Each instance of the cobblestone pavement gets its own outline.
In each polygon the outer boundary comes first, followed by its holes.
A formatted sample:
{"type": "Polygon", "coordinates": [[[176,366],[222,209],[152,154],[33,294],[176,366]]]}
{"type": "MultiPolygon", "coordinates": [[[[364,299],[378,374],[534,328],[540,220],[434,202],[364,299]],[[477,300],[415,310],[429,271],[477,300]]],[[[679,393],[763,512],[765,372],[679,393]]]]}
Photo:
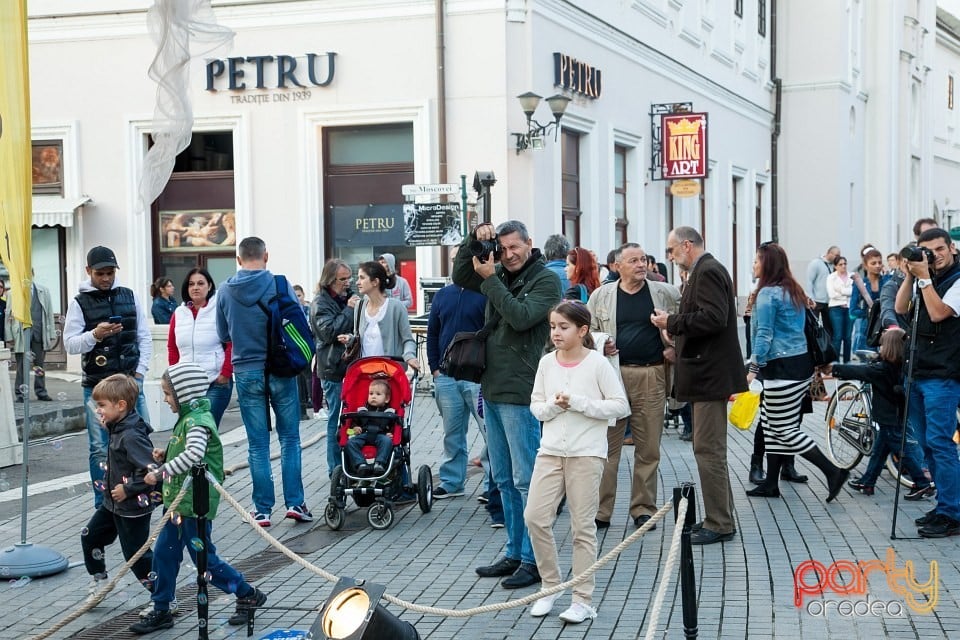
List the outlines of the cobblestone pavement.
{"type": "MultiPolygon", "coordinates": [[[[916,540],[913,520],[933,504],[900,502],[896,540],[890,537],[894,487],[886,472],[872,498],[843,491],[835,504],[825,505],[826,485],[815,469],[800,459],[797,468],[811,477],[807,485],[782,484],[783,499],[749,499],[745,493],[753,433],[729,429],[730,462],[739,534],[732,542],[694,548],[701,638],[960,638],[960,537],[937,540],[916,540]],[[844,572],[838,582],[860,592],[805,596],[801,608],[794,604],[794,570],[806,560],[817,560],[829,569],[834,562],[886,560],[891,548],[896,569],[912,566],[910,577],[924,584],[936,570],[935,595],[930,597],[892,590],[881,571],[872,571],[864,581],[858,573],[844,572]]],[[[323,438],[302,453],[307,499],[317,520],[309,525],[281,519],[268,531],[310,562],[331,572],[384,584],[389,594],[423,605],[460,608],[503,602],[533,593],[532,589],[504,591],[494,579],[478,578],[472,569],[501,555],[505,530],[492,528],[479,502],[481,474],[471,466],[465,497],[437,501],[426,515],[415,504],[398,507],[394,525],[386,531],[371,530],[364,513],[351,504],[344,529],[333,533],[322,521],[328,488],[323,438]]],[[[433,639],[591,638],[630,639],[646,632],[658,583],[665,578],[671,580],[655,637],[684,638],[677,574],[663,575],[673,528],[671,513],[666,521],[598,572],[595,596],[599,617],[591,623],[567,626],[555,615],[533,619],[524,607],[468,618],[444,618],[407,612],[391,604],[387,609],[415,625],[422,637],[433,639]]],[[[9,576],[0,584],[0,638],[26,638],[53,625],[84,602],[89,580],[82,565],[78,534],[91,514],[88,488],[79,485],[63,491],[63,496],[28,513],[28,541],[57,549],[77,565],[60,574],[15,585],[9,576]]],[[[333,586],[270,548],[229,506],[223,503],[214,527],[214,540],[221,555],[242,568],[256,585],[269,594],[268,606],[257,614],[256,639],[278,629],[308,629],[333,586]]],[[[125,631],[149,597],[129,574],[105,601],[51,637],[107,639],[137,637],[125,631]]],[[[432,397],[420,394],[412,417],[414,468],[427,463],[436,474],[442,454],[442,429],[432,397]]],[[[676,429],[664,431],[660,477],[661,504],[669,498],[673,487],[698,478],[690,444],[679,440],[676,429]]],[[[605,554],[635,529],[627,516],[632,455],[623,456],[614,525],[600,535],[600,554],[605,554]]],[[[161,639],[192,637],[198,632],[191,587],[195,578],[187,561],[181,570],[179,598],[186,610],[173,628],[149,636],[161,639]]],[[[246,630],[226,625],[234,600],[211,587],[210,638],[243,638],[246,630]]],[[[243,504],[249,506],[251,487],[247,469],[228,477],[225,488],[243,504]]],[[[555,526],[562,567],[569,570],[571,545],[568,516],[563,513],[555,526]]],[[[225,451],[227,466],[246,460],[242,428],[230,433],[225,451]]],[[[0,521],[0,538],[6,546],[20,540],[20,517],[0,521]]],[[[815,403],[817,413],[806,417],[805,428],[822,442],[824,403],[815,403]]],[[[304,442],[325,432],[322,422],[311,419],[300,424],[304,442]]],[[[116,544],[106,550],[112,576],[123,562],[116,544]]],[[[480,451],[483,441],[471,427],[470,440],[472,456],[480,451]]],[[[277,491],[281,505],[279,462],[274,463],[277,491]]],[[[556,614],[570,603],[567,593],[554,609],[556,614]]]]}

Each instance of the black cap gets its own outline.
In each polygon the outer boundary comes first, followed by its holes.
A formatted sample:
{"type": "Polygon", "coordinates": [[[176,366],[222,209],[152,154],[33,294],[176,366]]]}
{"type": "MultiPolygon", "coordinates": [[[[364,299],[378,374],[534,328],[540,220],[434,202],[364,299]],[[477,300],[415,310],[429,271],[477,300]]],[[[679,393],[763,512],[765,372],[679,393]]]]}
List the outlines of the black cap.
{"type": "Polygon", "coordinates": [[[91,269],[100,269],[110,267],[119,268],[114,252],[109,248],[102,246],[98,246],[91,249],[87,255],[87,267],[91,269]]]}

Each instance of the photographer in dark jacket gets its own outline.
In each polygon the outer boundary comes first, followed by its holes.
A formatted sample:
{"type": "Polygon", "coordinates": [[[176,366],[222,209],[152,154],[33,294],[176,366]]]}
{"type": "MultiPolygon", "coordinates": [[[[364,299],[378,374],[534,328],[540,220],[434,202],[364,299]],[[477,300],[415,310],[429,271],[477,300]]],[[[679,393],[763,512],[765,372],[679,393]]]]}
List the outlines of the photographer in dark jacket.
{"type": "Polygon", "coordinates": [[[481,577],[509,576],[500,584],[507,589],[525,587],[541,582],[524,519],[528,490],[540,437],[540,424],[530,410],[530,399],[539,361],[549,335],[548,312],[562,298],[559,277],[547,268],[541,252],[534,248],[526,226],[521,221],[509,220],[495,229],[490,223],[482,223],[464,240],[454,261],[453,282],[465,288],[478,291],[487,297],[485,315],[486,323],[496,316],[498,322],[486,342],[486,368],[481,379],[489,456],[494,481],[502,496],[507,539],[504,557],[492,565],[475,568],[481,577]],[[470,246],[473,241],[498,244],[500,256],[497,264],[492,248],[479,251],[482,257],[471,253],[470,246]]]}
{"type": "Polygon", "coordinates": [[[310,319],[317,345],[316,351],[317,367],[328,409],[327,446],[328,478],[334,468],[341,463],[340,449],[337,436],[341,399],[342,383],[346,368],[342,358],[345,348],[337,339],[337,335],[352,333],[354,321],[354,310],[361,298],[349,289],[353,270],[341,259],[330,259],[324,265],[316,293],[311,304],[310,319]]]}

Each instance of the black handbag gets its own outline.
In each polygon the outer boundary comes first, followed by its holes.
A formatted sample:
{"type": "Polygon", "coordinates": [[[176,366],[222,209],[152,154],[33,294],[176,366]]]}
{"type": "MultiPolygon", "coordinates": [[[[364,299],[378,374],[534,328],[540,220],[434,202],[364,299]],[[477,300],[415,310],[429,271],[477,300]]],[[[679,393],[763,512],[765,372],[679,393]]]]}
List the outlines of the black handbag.
{"type": "Polygon", "coordinates": [[[363,312],[363,302],[362,300],[355,310],[354,321],[354,329],[352,339],[347,345],[341,357],[341,362],[348,366],[360,357],[361,353],[361,346],[362,341],[359,332],[359,321],[360,317],[363,312]]]}
{"type": "Polygon", "coordinates": [[[837,358],[837,354],[832,344],[832,339],[829,333],[824,327],[821,320],[807,307],[804,330],[808,349],[815,367],[823,366],[834,362],[837,358]]]}
{"type": "Polygon", "coordinates": [[[443,355],[441,366],[442,373],[457,380],[479,383],[485,369],[486,341],[490,334],[499,322],[498,315],[477,332],[457,332],[452,338],[443,355]]]}

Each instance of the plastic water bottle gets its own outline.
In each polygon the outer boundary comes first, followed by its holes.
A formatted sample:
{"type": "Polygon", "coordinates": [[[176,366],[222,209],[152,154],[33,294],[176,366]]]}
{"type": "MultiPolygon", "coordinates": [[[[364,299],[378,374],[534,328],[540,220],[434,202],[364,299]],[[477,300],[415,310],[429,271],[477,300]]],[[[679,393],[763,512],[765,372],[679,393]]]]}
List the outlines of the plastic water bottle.
{"type": "Polygon", "coordinates": [[[755,378],[749,385],[749,392],[759,395],[763,392],[763,385],[761,381],[755,378]]]}

